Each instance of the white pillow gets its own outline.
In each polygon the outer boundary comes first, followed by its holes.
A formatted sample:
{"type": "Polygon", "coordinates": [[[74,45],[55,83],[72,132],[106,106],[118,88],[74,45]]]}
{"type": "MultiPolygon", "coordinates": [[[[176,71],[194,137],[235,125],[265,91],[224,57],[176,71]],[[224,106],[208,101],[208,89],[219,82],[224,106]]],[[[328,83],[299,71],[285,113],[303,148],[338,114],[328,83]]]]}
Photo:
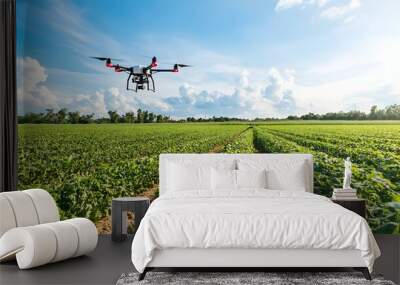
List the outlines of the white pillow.
{"type": "Polygon", "coordinates": [[[168,164],[167,175],[168,173],[167,184],[168,190],[173,191],[198,190],[211,190],[212,186],[211,179],[211,168],[207,166],[189,166],[170,162],[168,164]]]}
{"type": "Polygon", "coordinates": [[[305,160],[278,160],[276,159],[267,161],[263,160],[244,160],[246,161],[238,160],[238,170],[259,170],[266,169],[267,188],[277,190],[302,191],[306,191],[309,182],[308,175],[309,175],[305,160]]]}
{"type": "Polygon", "coordinates": [[[267,188],[267,172],[265,169],[261,170],[255,170],[257,169],[253,170],[238,170],[236,171],[237,177],[237,187],[240,188],[267,188]]]}
{"type": "Polygon", "coordinates": [[[226,169],[220,169],[212,168],[212,188],[217,191],[222,189],[232,191],[232,190],[236,190],[237,186],[235,185],[237,184],[236,179],[236,170],[226,169]]]}
{"type": "Polygon", "coordinates": [[[305,161],[301,163],[297,163],[289,164],[279,167],[274,167],[274,169],[269,169],[267,172],[267,185],[268,189],[282,190],[297,191],[301,191],[306,192],[307,182],[306,172],[306,168],[305,161]]]}
{"type": "Polygon", "coordinates": [[[233,170],[237,169],[237,163],[236,159],[219,159],[215,161],[207,161],[206,164],[216,169],[225,169],[233,170]]]}

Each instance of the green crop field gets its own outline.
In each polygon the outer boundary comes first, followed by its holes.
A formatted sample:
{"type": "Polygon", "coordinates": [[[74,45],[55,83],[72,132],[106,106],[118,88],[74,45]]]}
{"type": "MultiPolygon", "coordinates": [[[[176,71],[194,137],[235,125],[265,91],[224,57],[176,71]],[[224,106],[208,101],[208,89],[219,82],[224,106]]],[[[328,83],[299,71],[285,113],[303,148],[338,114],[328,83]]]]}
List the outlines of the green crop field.
{"type": "Polygon", "coordinates": [[[109,214],[111,199],[118,196],[137,195],[158,184],[158,154],[168,152],[201,152],[249,153],[256,152],[275,153],[311,153],[314,157],[314,179],[315,193],[331,197],[332,188],[341,186],[343,174],[343,159],[350,155],[353,162],[353,187],[358,189],[360,196],[368,200],[368,220],[374,232],[385,233],[400,233],[400,125],[393,122],[387,122],[383,124],[359,124],[352,122],[311,122],[307,124],[303,122],[282,122],[270,124],[221,123],[129,124],[47,125],[19,125],[19,189],[34,188],[43,188],[49,191],[57,201],[63,217],[84,216],[96,221],[109,214]]]}

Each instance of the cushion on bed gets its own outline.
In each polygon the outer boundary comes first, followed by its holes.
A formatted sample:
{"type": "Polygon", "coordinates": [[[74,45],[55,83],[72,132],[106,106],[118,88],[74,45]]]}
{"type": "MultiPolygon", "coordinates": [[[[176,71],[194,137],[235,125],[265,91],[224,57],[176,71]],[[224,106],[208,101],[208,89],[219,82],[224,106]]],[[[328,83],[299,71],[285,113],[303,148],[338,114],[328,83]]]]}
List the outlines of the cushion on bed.
{"type": "Polygon", "coordinates": [[[207,166],[189,166],[170,162],[168,165],[168,184],[167,182],[168,191],[175,191],[196,190],[200,190],[202,189],[209,190],[212,188],[211,167],[207,166]]]}
{"type": "Polygon", "coordinates": [[[166,162],[166,166],[169,167],[169,164],[174,164],[183,165],[186,167],[202,167],[206,166],[211,167],[218,169],[229,169],[233,170],[237,169],[237,163],[236,159],[232,158],[225,158],[221,157],[220,159],[214,160],[210,160],[207,155],[202,156],[197,154],[185,154],[181,156],[177,154],[173,157],[169,157],[166,162]]]}
{"type": "Polygon", "coordinates": [[[241,189],[244,188],[267,188],[267,172],[264,168],[263,170],[236,170],[237,186],[237,188],[241,189]]]}
{"type": "Polygon", "coordinates": [[[286,190],[297,191],[306,191],[307,183],[307,176],[304,174],[306,170],[305,163],[300,161],[299,163],[287,163],[279,165],[275,168],[267,170],[267,183],[269,189],[286,190]]]}
{"type": "Polygon", "coordinates": [[[223,190],[230,190],[228,191],[236,190],[237,186],[236,177],[236,170],[226,169],[220,169],[212,168],[212,188],[214,191],[223,190]]]}
{"type": "Polygon", "coordinates": [[[267,176],[266,170],[238,170],[222,169],[218,169],[212,168],[212,189],[215,191],[234,191],[240,189],[246,189],[250,188],[257,189],[263,189],[267,188],[267,176]]]}
{"type": "Polygon", "coordinates": [[[239,170],[255,171],[259,171],[266,170],[266,174],[267,186],[268,189],[283,190],[296,191],[306,191],[309,182],[307,179],[308,176],[306,164],[304,160],[272,160],[268,161],[262,160],[238,160],[237,164],[239,170]]]}

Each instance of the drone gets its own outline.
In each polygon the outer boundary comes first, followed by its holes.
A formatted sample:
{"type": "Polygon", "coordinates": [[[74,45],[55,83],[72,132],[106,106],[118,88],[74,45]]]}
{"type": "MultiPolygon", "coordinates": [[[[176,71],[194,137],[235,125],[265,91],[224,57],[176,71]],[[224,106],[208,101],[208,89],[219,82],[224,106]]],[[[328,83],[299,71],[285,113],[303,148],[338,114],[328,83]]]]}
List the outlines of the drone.
{"type": "Polygon", "coordinates": [[[190,65],[182,64],[175,63],[172,69],[155,69],[158,65],[156,56],[153,56],[151,63],[147,66],[139,65],[128,67],[117,64],[113,64],[112,60],[113,61],[120,61],[119,59],[115,59],[103,57],[90,57],[105,62],[105,66],[108,68],[114,68],[114,72],[125,72],[129,74],[127,81],[126,89],[133,91],[138,92],[138,90],[146,90],[155,92],[155,85],[153,77],[153,74],[161,72],[172,72],[174,73],[179,72],[179,68],[190,67],[190,65]],[[131,88],[131,84],[135,85],[131,88]]]}

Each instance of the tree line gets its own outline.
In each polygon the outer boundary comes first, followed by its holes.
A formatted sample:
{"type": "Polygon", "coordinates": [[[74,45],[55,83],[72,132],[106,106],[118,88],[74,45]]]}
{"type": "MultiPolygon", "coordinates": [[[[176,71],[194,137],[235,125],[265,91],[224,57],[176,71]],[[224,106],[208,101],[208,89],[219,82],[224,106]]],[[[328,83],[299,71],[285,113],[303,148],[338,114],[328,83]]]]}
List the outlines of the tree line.
{"type": "Polygon", "coordinates": [[[46,112],[40,113],[33,113],[31,112],[24,115],[18,116],[18,123],[22,124],[27,123],[39,124],[43,123],[52,124],[79,124],[102,123],[163,123],[171,121],[170,117],[139,109],[135,112],[127,112],[124,114],[120,114],[116,111],[108,111],[108,117],[96,118],[94,113],[88,114],[82,114],[78,111],[69,111],[65,108],[55,111],[52,109],[46,109],[46,112]]]}
{"type": "Polygon", "coordinates": [[[336,112],[331,112],[324,114],[318,114],[310,113],[300,116],[288,116],[287,119],[290,120],[400,120],[400,104],[394,104],[386,107],[380,110],[376,105],[372,106],[369,113],[367,113],[360,111],[356,111],[342,112],[344,111],[336,112]]]}
{"type": "MultiPolygon", "coordinates": [[[[39,124],[43,123],[52,124],[78,124],[101,123],[155,123],[178,122],[212,122],[245,121],[262,121],[283,120],[277,118],[256,118],[253,120],[222,116],[218,117],[214,116],[209,118],[201,118],[189,117],[177,120],[164,115],[152,113],[146,110],[137,109],[136,112],[133,111],[120,114],[116,111],[108,111],[108,117],[95,118],[95,114],[82,114],[78,111],[69,111],[65,108],[55,111],[52,109],[46,109],[46,112],[40,113],[28,113],[24,115],[18,116],[18,123],[22,124],[26,123],[39,124]]],[[[376,105],[372,106],[369,113],[360,111],[338,112],[331,112],[323,114],[308,113],[304,115],[298,116],[291,115],[284,119],[285,120],[400,120],[400,105],[396,104],[379,109],[376,105]]]]}

